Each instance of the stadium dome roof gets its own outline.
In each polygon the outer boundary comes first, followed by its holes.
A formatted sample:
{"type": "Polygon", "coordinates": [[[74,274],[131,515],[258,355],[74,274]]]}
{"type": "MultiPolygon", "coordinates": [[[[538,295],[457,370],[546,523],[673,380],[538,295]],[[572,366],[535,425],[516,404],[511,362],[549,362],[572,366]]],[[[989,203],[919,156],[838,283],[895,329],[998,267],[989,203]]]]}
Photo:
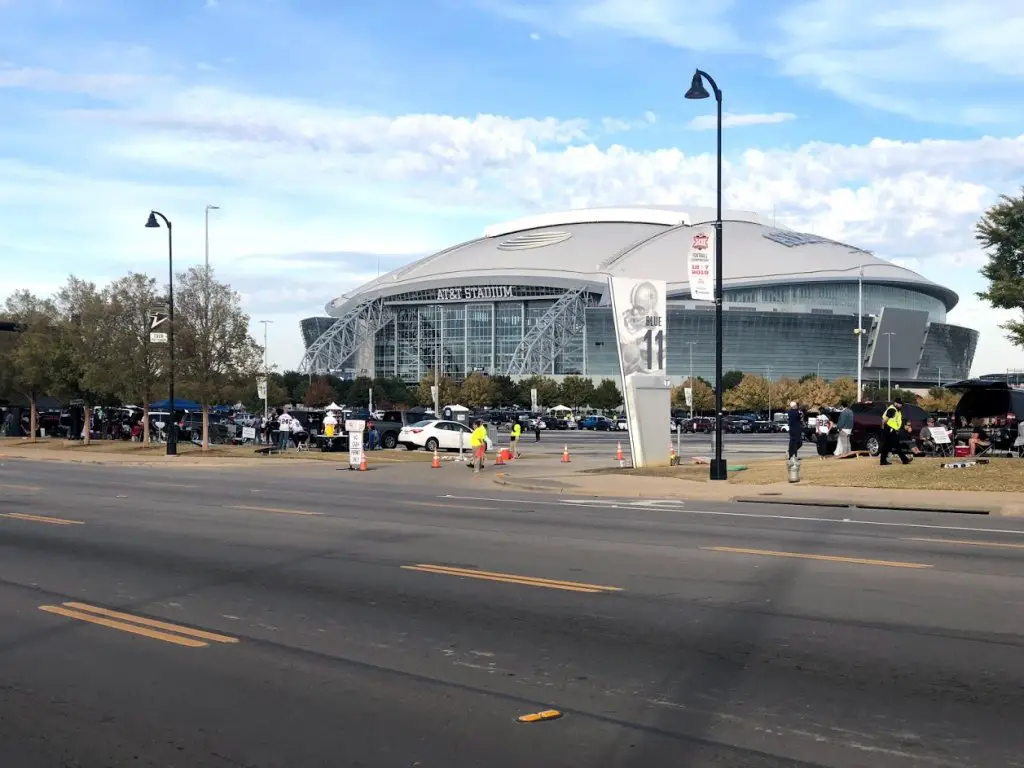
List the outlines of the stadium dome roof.
{"type": "MultiPolygon", "coordinates": [[[[648,277],[667,280],[670,298],[688,295],[687,252],[693,227],[714,222],[714,209],[661,206],[600,208],[541,214],[489,227],[481,238],[456,245],[390,272],[327,304],[328,313],[337,317],[358,300],[451,286],[508,284],[571,287],[590,282],[602,293],[608,276],[648,277]]],[[[867,282],[909,288],[942,300],[948,311],[958,303],[957,293],[855,246],[774,226],[755,213],[728,211],[724,213],[724,289],[780,284],[834,282],[855,282],[861,265],[867,282]]]]}

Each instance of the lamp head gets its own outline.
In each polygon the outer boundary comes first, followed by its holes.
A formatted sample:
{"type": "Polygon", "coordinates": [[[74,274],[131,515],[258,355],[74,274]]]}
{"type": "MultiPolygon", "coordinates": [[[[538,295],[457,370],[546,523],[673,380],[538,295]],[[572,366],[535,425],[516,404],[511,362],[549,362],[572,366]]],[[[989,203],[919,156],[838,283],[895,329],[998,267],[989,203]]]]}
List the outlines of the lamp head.
{"type": "Polygon", "coordinates": [[[699,72],[695,72],[692,79],[690,88],[685,95],[685,99],[695,100],[706,99],[710,97],[710,94],[704,85],[703,80],[699,72]]]}
{"type": "Polygon", "coordinates": [[[145,225],[146,228],[159,228],[160,225],[156,217],[155,212],[151,212],[148,219],[145,225]]]}

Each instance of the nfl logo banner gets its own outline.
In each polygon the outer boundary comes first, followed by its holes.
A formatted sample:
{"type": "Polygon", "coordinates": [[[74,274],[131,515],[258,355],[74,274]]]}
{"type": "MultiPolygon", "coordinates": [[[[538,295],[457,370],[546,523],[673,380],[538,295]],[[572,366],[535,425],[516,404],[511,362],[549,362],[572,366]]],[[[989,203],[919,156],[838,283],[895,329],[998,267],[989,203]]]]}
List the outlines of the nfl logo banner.
{"type": "Polygon", "coordinates": [[[688,270],[690,290],[692,299],[703,301],[714,301],[715,269],[714,271],[715,233],[714,228],[701,228],[696,230],[692,236],[688,256],[688,270]]]}

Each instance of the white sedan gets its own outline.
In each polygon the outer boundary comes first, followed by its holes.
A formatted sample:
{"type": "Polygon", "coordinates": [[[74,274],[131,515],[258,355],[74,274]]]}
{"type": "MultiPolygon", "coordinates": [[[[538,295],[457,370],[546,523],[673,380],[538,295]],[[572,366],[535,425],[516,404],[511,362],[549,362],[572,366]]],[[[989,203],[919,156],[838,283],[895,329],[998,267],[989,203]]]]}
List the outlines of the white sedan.
{"type": "MultiPolygon", "coordinates": [[[[459,422],[444,420],[425,420],[403,428],[398,435],[398,445],[404,445],[409,451],[423,448],[429,451],[440,450],[459,450],[462,446],[466,451],[470,450],[470,437],[472,430],[470,426],[459,422]]],[[[488,451],[493,447],[489,437],[487,443],[488,451]]]]}

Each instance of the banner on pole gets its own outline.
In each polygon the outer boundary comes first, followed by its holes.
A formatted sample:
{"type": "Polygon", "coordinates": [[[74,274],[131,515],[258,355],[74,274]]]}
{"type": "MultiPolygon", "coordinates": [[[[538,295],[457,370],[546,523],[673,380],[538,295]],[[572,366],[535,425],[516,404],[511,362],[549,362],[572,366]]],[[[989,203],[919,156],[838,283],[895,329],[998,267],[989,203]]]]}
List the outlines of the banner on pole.
{"type": "Polygon", "coordinates": [[[267,388],[268,390],[267,380],[264,376],[257,379],[257,397],[262,400],[267,400],[267,388]]]}
{"type": "Polygon", "coordinates": [[[714,228],[699,228],[692,236],[688,256],[688,270],[690,291],[692,299],[703,301],[714,301],[715,269],[714,255],[716,247],[715,241],[716,233],[714,228]]]}

